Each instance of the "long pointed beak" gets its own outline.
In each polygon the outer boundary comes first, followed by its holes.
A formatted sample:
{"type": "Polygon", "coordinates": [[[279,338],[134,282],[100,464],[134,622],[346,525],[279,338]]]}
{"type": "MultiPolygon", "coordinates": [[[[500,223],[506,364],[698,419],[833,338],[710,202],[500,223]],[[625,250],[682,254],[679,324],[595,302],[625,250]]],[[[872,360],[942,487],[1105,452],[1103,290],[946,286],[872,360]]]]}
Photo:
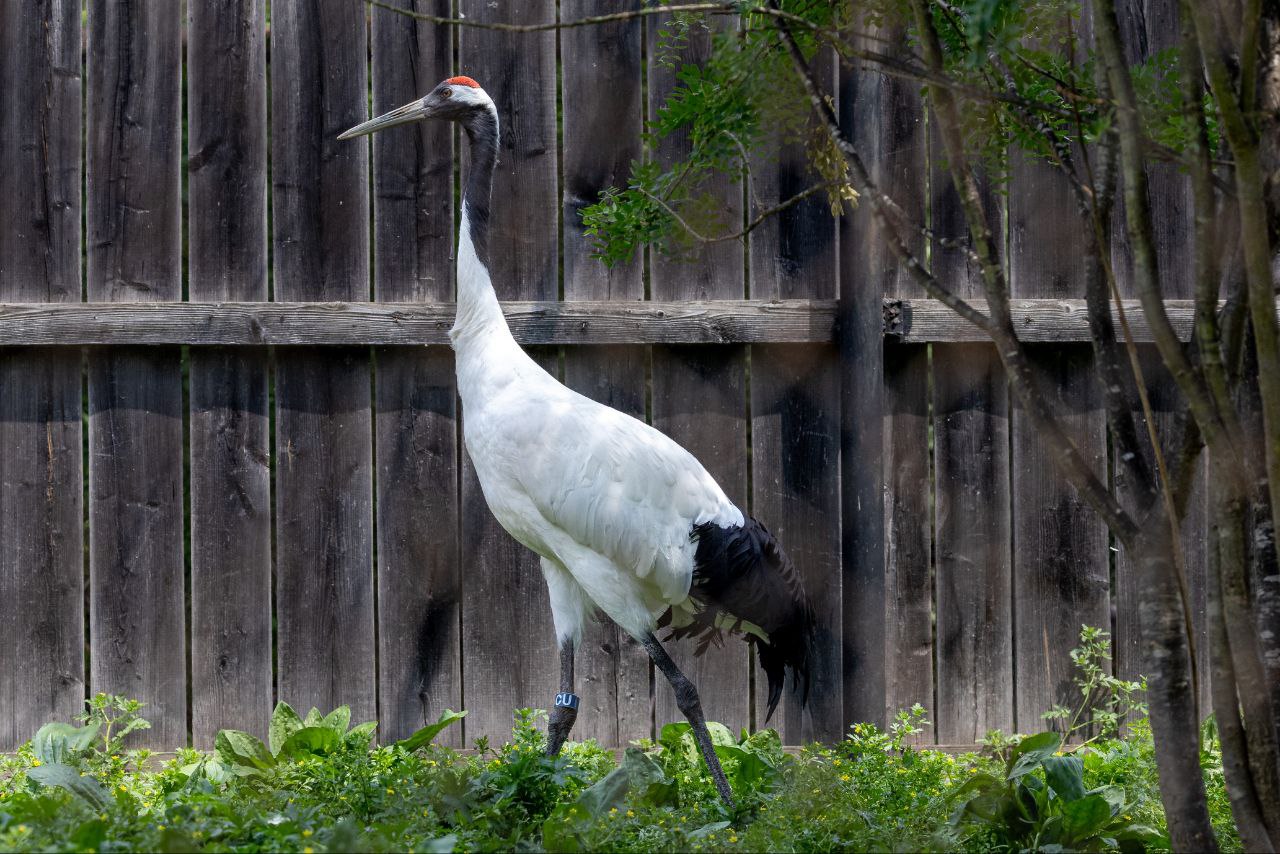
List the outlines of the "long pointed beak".
{"type": "Polygon", "coordinates": [[[420,120],[428,117],[428,113],[421,99],[410,103],[360,124],[340,134],[336,139],[343,140],[373,133],[387,128],[420,120]]]}

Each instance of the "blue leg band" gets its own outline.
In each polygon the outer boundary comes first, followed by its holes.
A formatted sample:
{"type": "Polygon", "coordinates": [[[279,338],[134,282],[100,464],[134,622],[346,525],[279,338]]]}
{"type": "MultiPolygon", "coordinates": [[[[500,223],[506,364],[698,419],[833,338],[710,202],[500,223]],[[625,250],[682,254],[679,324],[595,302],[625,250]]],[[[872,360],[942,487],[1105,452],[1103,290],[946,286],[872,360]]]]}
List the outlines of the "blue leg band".
{"type": "Polygon", "coordinates": [[[568,708],[576,710],[579,706],[580,699],[578,695],[566,692],[562,692],[557,694],[555,698],[555,706],[568,708]]]}

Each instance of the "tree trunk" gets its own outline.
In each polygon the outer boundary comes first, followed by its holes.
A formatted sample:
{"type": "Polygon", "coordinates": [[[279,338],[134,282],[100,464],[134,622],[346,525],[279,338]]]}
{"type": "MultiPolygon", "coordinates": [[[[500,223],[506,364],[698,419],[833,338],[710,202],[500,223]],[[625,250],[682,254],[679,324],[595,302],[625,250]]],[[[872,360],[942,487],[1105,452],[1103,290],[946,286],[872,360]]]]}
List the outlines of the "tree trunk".
{"type": "Polygon", "coordinates": [[[1134,556],[1140,600],[1139,619],[1142,641],[1143,672],[1147,675],[1149,712],[1153,732],[1160,788],[1172,844],[1179,851],[1218,851],[1218,844],[1210,823],[1196,735],[1199,725],[1191,698],[1191,664],[1167,525],[1154,525],[1125,547],[1134,556]]]}

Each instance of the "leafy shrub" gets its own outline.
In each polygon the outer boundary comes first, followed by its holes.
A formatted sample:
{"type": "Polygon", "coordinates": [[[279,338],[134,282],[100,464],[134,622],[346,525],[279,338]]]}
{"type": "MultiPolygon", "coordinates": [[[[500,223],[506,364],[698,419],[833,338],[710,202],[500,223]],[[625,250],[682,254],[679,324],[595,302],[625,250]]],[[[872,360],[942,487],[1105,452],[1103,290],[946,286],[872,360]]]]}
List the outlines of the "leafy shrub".
{"type": "MultiPolygon", "coordinates": [[[[929,724],[921,707],[899,713],[887,731],[857,723],[840,744],[787,753],[773,730],[735,736],[718,723],[709,728],[737,801],[731,810],[719,800],[686,723],[665,725],[656,741],[641,741],[616,763],[613,754],[589,742],[567,744],[560,757],[546,758],[540,711],[518,711],[510,740],[496,749],[483,740],[467,755],[432,744],[438,734],[463,716],[452,711],[403,741],[374,747],[372,723],[351,726],[349,709],[300,716],[284,703],[276,707],[266,743],[245,732],[223,731],[211,753],[185,749],[161,765],[148,752],[125,750],[122,732],[144,727],[140,705],[120,698],[98,696],[80,724],[48,724],[14,756],[0,758],[0,851],[402,851],[609,850],[613,851],[1046,850],[1136,849],[1163,844],[1163,816],[1156,787],[1149,727],[1140,720],[1129,725],[1124,738],[1103,739],[1063,757],[1056,734],[1000,738],[987,753],[956,756],[911,745],[929,724]]],[[[1232,830],[1213,729],[1207,728],[1204,759],[1214,816],[1226,849],[1240,848],[1232,830]]]]}

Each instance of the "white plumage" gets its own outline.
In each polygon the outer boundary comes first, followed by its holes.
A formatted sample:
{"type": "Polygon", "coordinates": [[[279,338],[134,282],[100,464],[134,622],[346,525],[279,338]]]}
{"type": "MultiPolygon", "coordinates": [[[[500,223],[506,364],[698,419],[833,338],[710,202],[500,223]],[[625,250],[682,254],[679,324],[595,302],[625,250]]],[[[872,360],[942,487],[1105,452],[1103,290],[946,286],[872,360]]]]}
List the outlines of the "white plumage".
{"type": "Polygon", "coordinates": [[[631,635],[641,639],[668,608],[686,604],[693,575],[695,545],[689,536],[694,525],[711,522],[724,526],[741,526],[745,519],[695,457],[668,437],[644,423],[568,389],[534,362],[515,342],[503,318],[485,266],[477,260],[464,215],[458,258],[459,314],[451,336],[457,355],[465,441],[488,505],[505,531],[541,556],[549,587],[558,640],[577,640],[592,602],[631,635]]]}
{"type": "Polygon", "coordinates": [[[662,620],[678,635],[700,637],[705,646],[725,627],[753,633],[759,641],[759,661],[768,676],[770,714],[778,700],[788,668],[806,688],[812,615],[793,567],[767,529],[738,510],[694,456],[654,428],[566,388],[525,354],[512,337],[493,288],[487,264],[491,183],[498,150],[498,115],[493,102],[472,78],[456,77],[444,81],[427,96],[348,130],[341,139],[428,117],[460,122],[469,139],[471,156],[465,191],[457,261],[458,307],[450,336],[456,355],[465,442],[488,505],[503,529],[540,556],[561,651],[561,688],[549,722],[548,753],[556,754],[576,719],[578,699],[573,693],[574,655],[585,621],[597,607],[638,640],[671,684],[723,799],[731,803],[731,792],[712,745],[696,690],[652,634],[662,620]]]}

